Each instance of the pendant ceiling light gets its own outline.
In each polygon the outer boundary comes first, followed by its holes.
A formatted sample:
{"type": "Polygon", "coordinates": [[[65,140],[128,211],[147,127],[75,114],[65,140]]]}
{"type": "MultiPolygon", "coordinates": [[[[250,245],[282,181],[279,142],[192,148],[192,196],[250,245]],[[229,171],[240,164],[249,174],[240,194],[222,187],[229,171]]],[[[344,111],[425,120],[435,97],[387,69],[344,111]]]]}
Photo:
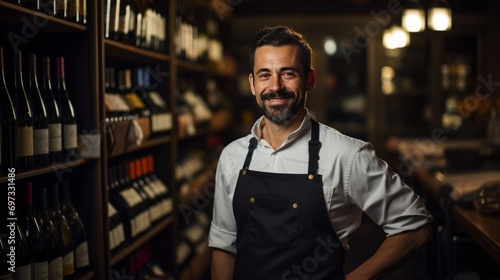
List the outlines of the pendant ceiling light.
{"type": "Polygon", "coordinates": [[[451,9],[449,5],[446,0],[434,0],[432,4],[428,10],[428,26],[432,29],[438,31],[446,31],[451,29],[452,23],[452,14],[451,9]]]}
{"type": "Polygon", "coordinates": [[[402,16],[402,26],[406,31],[411,32],[422,32],[425,28],[425,12],[422,6],[420,5],[419,0],[410,0],[405,6],[402,16]]]}
{"type": "Polygon", "coordinates": [[[384,30],[383,37],[383,44],[386,49],[395,49],[407,47],[409,45],[410,39],[408,32],[404,30],[401,26],[396,25],[392,25],[389,29],[384,30]]]}

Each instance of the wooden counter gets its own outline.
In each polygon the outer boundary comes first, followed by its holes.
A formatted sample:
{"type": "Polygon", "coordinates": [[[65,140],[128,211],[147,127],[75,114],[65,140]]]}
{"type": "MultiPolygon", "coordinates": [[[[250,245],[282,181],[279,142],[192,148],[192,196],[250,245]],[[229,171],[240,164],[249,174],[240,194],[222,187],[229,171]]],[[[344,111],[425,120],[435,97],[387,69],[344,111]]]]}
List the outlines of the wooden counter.
{"type": "MultiPolygon", "coordinates": [[[[470,207],[464,207],[458,202],[456,198],[447,197],[451,202],[451,207],[450,211],[451,219],[463,229],[480,246],[500,265],[500,215],[485,215],[470,207]]],[[[426,164],[413,165],[414,171],[412,175],[420,184],[426,194],[434,200],[439,202],[443,197],[443,189],[447,186],[454,188],[452,183],[451,185],[449,178],[454,177],[460,178],[460,183],[466,184],[473,180],[477,180],[478,174],[488,174],[492,179],[499,180],[500,172],[496,162],[494,168],[490,166],[479,168],[465,172],[454,172],[448,171],[441,173],[440,171],[429,171],[426,164]]],[[[437,168],[435,170],[439,170],[442,168],[437,168]]]]}

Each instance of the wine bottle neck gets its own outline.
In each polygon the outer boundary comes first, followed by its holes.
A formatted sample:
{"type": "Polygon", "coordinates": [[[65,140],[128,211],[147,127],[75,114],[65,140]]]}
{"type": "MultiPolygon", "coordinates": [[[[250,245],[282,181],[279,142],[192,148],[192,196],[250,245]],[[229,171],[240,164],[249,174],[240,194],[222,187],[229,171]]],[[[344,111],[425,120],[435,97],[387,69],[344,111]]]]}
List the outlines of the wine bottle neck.
{"type": "Polygon", "coordinates": [[[15,85],[16,87],[23,86],[22,71],[22,55],[20,51],[19,50],[16,54],[15,58],[14,67],[15,81],[15,85]]]}

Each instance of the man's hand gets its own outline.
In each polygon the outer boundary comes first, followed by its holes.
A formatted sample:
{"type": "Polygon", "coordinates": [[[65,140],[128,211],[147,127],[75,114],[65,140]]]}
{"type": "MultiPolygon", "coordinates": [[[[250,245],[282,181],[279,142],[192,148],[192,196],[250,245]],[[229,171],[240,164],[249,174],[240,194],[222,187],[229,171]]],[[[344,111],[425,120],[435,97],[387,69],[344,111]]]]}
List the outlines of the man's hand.
{"type": "Polygon", "coordinates": [[[429,224],[427,224],[417,229],[401,233],[393,236],[387,237],[373,256],[353,271],[346,276],[346,280],[354,280],[377,279],[385,275],[393,270],[403,263],[408,257],[426,244],[432,237],[432,230],[429,224]]]}

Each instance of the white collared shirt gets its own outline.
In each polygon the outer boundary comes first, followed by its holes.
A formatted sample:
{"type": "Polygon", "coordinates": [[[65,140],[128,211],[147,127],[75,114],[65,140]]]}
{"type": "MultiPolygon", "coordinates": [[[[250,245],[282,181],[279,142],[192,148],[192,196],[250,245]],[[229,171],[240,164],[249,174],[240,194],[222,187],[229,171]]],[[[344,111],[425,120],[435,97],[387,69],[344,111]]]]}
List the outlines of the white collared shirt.
{"type": "MultiPolygon", "coordinates": [[[[393,172],[384,160],[377,158],[371,144],[345,135],[332,128],[320,123],[319,132],[321,147],[319,158],[319,172],[322,176],[325,201],[332,226],[347,250],[347,237],[360,226],[363,211],[374,221],[382,226],[387,236],[393,235],[404,231],[415,229],[431,221],[432,217],[427,210],[422,199],[393,172]]],[[[286,141],[276,151],[262,137],[261,125],[263,117],[256,121],[250,134],[234,141],[225,147],[219,159],[216,175],[213,215],[209,236],[209,246],[236,253],[236,224],[232,204],[238,177],[248,151],[249,140],[253,137],[260,139],[253,155],[249,170],[276,173],[307,174],[308,168],[308,142],[310,138],[311,118],[307,113],[300,127],[289,135],[286,141]]]]}

